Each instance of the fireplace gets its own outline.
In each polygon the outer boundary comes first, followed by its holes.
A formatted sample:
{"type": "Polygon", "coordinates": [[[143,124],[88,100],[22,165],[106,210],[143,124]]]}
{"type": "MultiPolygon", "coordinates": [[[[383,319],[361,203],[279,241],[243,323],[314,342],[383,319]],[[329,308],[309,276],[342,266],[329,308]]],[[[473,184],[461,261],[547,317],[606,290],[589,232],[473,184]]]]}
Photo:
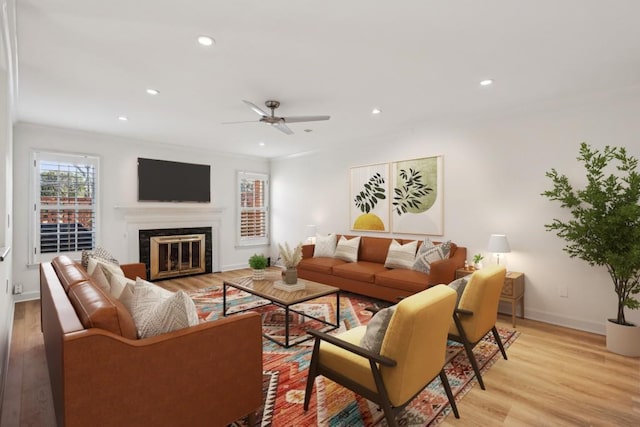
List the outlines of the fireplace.
{"type": "Polygon", "coordinates": [[[139,250],[140,262],[146,263],[147,275],[150,280],[158,280],[196,274],[212,272],[212,234],[211,227],[201,227],[199,228],[159,229],[145,230],[139,230],[139,250]]]}

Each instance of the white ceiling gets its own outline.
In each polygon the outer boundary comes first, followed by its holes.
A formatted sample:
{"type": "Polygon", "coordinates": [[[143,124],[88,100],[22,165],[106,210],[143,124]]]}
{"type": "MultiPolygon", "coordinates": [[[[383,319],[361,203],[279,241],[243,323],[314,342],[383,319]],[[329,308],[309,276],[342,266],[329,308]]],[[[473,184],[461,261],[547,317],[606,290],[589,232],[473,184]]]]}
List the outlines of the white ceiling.
{"type": "Polygon", "coordinates": [[[631,88],[640,84],[640,0],[329,0],[321,1],[299,0],[17,0],[19,120],[152,141],[208,148],[217,151],[276,157],[329,147],[409,127],[414,123],[479,117],[588,94],[631,88]],[[295,134],[290,136],[257,122],[258,116],[242,103],[243,98],[263,107],[265,99],[281,100],[280,115],[331,115],[330,121],[289,124],[295,134]],[[201,33],[213,37],[217,43],[208,49],[195,42],[201,33]],[[224,125],[220,122],[256,119],[255,123],[224,125]],[[496,80],[489,88],[478,84],[485,77],[496,80]],[[155,98],[144,93],[148,87],[161,92],[155,98]],[[377,117],[370,114],[375,106],[384,112],[377,117]],[[121,114],[130,118],[126,123],[117,119],[121,114]]]}

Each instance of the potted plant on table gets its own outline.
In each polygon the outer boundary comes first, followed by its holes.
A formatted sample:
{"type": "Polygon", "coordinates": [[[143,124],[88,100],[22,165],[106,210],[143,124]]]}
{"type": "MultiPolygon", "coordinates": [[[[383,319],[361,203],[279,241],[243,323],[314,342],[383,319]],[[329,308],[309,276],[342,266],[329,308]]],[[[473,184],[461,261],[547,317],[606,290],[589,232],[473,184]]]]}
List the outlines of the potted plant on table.
{"type": "Polygon", "coordinates": [[[255,254],[250,257],[248,261],[249,265],[253,270],[253,280],[264,280],[265,276],[265,270],[268,265],[268,260],[264,255],[260,254],[255,254]]]}
{"type": "Polygon", "coordinates": [[[582,259],[592,266],[605,266],[612,280],[617,297],[617,316],[606,321],[607,347],[610,351],[629,356],[640,356],[640,327],[629,323],[625,318],[625,308],[639,309],[640,303],[635,297],[640,291],[640,178],[637,159],[628,155],[624,147],[606,147],[601,152],[582,142],[578,159],[585,166],[587,184],[582,189],[575,189],[567,177],[552,169],[545,175],[553,181],[553,188],[541,194],[553,201],[559,201],[562,207],[570,211],[572,218],[566,221],[555,219],[544,227],[549,231],[553,231],[567,242],[564,249],[570,256],[582,259]]]}
{"type": "Polygon", "coordinates": [[[482,254],[478,253],[474,255],[473,256],[474,269],[481,269],[482,267],[482,261],[484,258],[484,256],[482,254]]]}
{"type": "Polygon", "coordinates": [[[278,245],[280,256],[285,268],[283,275],[283,279],[286,284],[297,284],[297,266],[302,259],[302,243],[298,244],[292,251],[287,242],[285,245],[280,244],[278,245]]]}

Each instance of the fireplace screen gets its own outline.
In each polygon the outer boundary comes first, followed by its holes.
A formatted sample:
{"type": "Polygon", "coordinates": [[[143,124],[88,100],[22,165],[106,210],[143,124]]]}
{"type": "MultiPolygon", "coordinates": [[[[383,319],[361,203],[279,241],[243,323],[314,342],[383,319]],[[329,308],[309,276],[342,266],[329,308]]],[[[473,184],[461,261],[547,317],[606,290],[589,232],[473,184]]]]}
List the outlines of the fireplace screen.
{"type": "Polygon", "coordinates": [[[205,262],[205,234],[192,234],[188,235],[160,236],[151,237],[150,242],[150,280],[186,275],[189,274],[204,273],[206,271],[205,262]]]}

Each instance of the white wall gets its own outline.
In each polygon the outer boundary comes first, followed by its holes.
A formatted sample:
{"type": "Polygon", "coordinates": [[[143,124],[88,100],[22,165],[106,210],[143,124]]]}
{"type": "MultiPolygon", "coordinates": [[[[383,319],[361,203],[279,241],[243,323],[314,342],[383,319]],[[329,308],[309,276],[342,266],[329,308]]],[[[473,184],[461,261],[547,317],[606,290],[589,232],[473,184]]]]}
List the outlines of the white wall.
{"type": "MultiPolygon", "coordinates": [[[[14,106],[14,92],[15,30],[14,25],[15,5],[12,0],[0,1],[0,69],[0,248],[12,246],[13,215],[12,206],[12,125],[14,106]]],[[[12,260],[13,252],[9,252],[8,256],[0,264],[0,406],[2,405],[9,358],[9,351],[14,310],[12,291],[12,260]]]]}
{"type": "Polygon", "coordinates": [[[212,204],[155,204],[164,207],[168,205],[201,208],[210,207],[221,208],[220,223],[219,261],[221,270],[245,267],[249,256],[256,251],[268,251],[268,248],[236,248],[235,243],[236,170],[244,170],[269,173],[269,163],[266,159],[225,155],[199,150],[192,150],[180,147],[119,138],[98,134],[23,123],[15,125],[14,138],[14,208],[15,212],[13,277],[14,283],[22,283],[24,291],[20,298],[24,300],[39,297],[38,272],[37,265],[28,265],[28,254],[29,198],[28,193],[30,153],[34,149],[91,154],[99,156],[101,164],[100,183],[100,235],[98,244],[108,249],[122,262],[138,262],[138,253],[128,249],[127,224],[121,209],[115,207],[135,207],[150,205],[137,202],[137,158],[141,157],[206,164],[211,164],[212,204]]]}
{"type": "MultiPolygon", "coordinates": [[[[483,122],[423,124],[370,140],[346,142],[340,152],[322,152],[273,161],[271,168],[273,188],[273,241],[293,243],[304,240],[304,225],[316,223],[319,232],[349,232],[349,167],[438,155],[444,155],[445,217],[445,233],[443,237],[468,248],[468,256],[480,252],[485,253],[490,233],[507,233],[512,250],[507,259],[509,270],[525,272],[526,281],[525,304],[526,317],[604,334],[604,319],[616,316],[616,300],[612,283],[604,268],[593,268],[581,260],[571,259],[562,251],[563,241],[545,229],[543,225],[564,214],[560,207],[539,195],[551,186],[544,173],[553,167],[579,181],[585,174],[576,161],[579,143],[584,141],[596,147],[608,145],[625,146],[631,154],[640,158],[640,88],[624,94],[601,96],[597,99],[575,101],[564,106],[546,107],[524,113],[515,113],[483,122]],[[561,287],[568,287],[568,298],[559,297],[561,287]]],[[[630,321],[640,322],[640,311],[627,312],[630,321]]]]}

